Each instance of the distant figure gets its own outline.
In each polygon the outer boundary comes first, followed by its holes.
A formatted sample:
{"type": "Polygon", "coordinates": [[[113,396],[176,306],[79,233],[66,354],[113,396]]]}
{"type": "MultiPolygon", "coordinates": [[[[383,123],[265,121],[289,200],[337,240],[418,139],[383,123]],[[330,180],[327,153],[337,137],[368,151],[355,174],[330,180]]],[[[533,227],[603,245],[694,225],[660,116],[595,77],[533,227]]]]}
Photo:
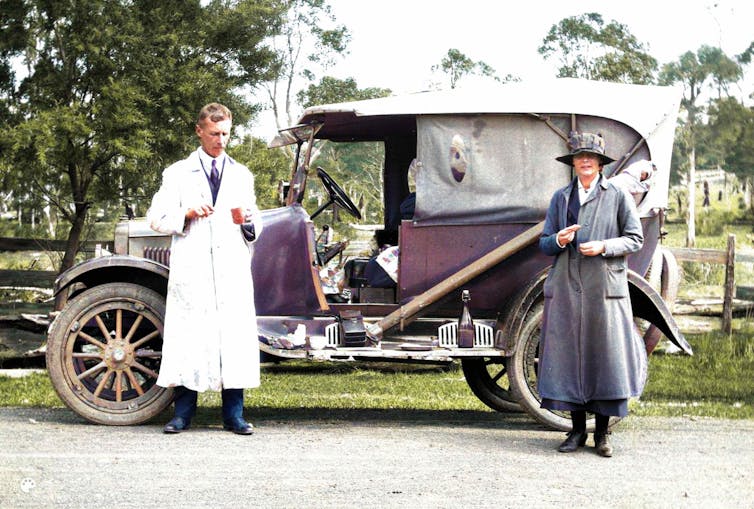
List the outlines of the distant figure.
{"type": "Polygon", "coordinates": [[[709,190],[709,185],[706,179],[703,183],[703,188],[704,198],[702,206],[707,209],[710,205],[709,190]]]}
{"type": "Polygon", "coordinates": [[[133,210],[129,203],[125,203],[125,214],[128,220],[131,220],[135,218],[135,215],[133,210]]]}

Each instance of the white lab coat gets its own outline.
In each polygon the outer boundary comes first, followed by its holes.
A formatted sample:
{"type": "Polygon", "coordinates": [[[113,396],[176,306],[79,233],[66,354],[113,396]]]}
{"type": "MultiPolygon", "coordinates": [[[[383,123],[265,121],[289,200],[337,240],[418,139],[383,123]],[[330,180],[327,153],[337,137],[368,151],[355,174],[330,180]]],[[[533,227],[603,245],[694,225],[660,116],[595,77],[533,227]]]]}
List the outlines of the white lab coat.
{"type": "Polygon", "coordinates": [[[163,341],[163,356],[157,384],[163,387],[183,386],[198,391],[256,387],[260,385],[258,340],[251,271],[251,246],[244,238],[239,225],[233,223],[230,208],[241,206],[254,211],[256,235],[260,235],[262,227],[255,198],[253,177],[249,169],[227,157],[213,214],[208,217],[194,219],[184,228],[185,214],[188,209],[212,202],[210,188],[197,151],[187,158],[172,165],[164,171],[161,188],[154,197],[147,216],[154,230],[172,235],[169,280],[163,341]]]}

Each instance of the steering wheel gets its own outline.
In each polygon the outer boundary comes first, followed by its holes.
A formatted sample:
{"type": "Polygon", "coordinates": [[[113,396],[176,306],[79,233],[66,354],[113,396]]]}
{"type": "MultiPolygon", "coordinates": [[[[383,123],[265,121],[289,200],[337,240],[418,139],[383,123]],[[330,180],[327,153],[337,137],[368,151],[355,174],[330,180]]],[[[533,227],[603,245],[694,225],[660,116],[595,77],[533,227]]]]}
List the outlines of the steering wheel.
{"type": "Polygon", "coordinates": [[[362,216],[360,212],[349,197],[337,183],[320,167],[317,167],[317,174],[326,190],[329,196],[329,201],[311,215],[312,219],[332,204],[335,203],[355,218],[360,220],[362,216]]]}

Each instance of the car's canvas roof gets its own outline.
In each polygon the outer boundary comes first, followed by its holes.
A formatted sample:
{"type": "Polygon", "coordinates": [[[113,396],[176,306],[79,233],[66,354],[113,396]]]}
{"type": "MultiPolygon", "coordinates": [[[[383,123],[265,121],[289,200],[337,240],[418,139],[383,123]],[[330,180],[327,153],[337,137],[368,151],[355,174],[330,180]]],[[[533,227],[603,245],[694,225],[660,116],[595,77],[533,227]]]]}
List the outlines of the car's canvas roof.
{"type": "Polygon", "coordinates": [[[367,100],[313,106],[306,109],[300,119],[299,123],[307,123],[317,119],[327,121],[317,137],[330,138],[350,130],[351,136],[360,137],[360,127],[354,125],[354,117],[410,116],[443,114],[520,113],[537,113],[591,115],[615,119],[630,126],[646,138],[669,116],[676,119],[681,95],[677,88],[667,87],[623,84],[566,78],[527,83],[509,83],[482,90],[454,90],[425,92],[367,100]],[[349,129],[342,130],[343,124],[349,124],[349,129]]]}
{"type": "MultiPolygon", "coordinates": [[[[554,79],[525,83],[510,83],[484,89],[437,91],[308,107],[300,119],[299,124],[322,123],[315,138],[337,141],[382,141],[413,138],[417,140],[417,159],[432,170],[439,180],[431,185],[425,180],[421,192],[417,192],[417,211],[414,219],[447,218],[458,221],[462,210],[476,222],[486,213],[491,221],[527,218],[540,215],[548,203],[531,204],[525,191],[504,186],[498,175],[525,175],[554,188],[538,189],[546,199],[555,188],[566,184],[571,176],[554,158],[567,152],[567,139],[571,128],[601,133],[607,137],[608,153],[616,159],[625,158],[624,164],[648,158],[658,167],[652,188],[640,206],[641,214],[652,214],[654,209],[667,206],[670,164],[681,90],[674,87],[633,85],[574,79],[554,79]],[[458,189],[442,170],[451,139],[456,133],[466,140],[466,152],[476,169],[463,186],[476,197],[477,207],[470,209],[464,196],[450,192],[458,189]],[[524,203],[516,204],[515,196],[523,197],[524,203]],[[457,196],[458,203],[454,205],[452,196],[457,196]],[[477,122],[476,116],[487,117],[477,122]],[[513,196],[506,196],[505,187],[513,196]],[[489,201],[479,198],[489,195],[489,201]]],[[[605,171],[610,176],[618,162],[605,171]]]]}

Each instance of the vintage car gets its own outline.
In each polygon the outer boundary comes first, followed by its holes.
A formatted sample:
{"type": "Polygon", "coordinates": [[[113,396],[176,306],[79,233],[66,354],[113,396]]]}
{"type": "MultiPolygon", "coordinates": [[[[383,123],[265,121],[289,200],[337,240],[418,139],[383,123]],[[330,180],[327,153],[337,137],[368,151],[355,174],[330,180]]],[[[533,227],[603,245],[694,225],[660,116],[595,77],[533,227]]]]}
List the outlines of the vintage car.
{"type": "MultiPolygon", "coordinates": [[[[261,351],[267,360],[293,359],[428,362],[460,362],[470,388],[487,406],[499,411],[525,411],[552,428],[569,429],[569,416],[540,408],[536,385],[539,335],[543,312],[543,281],[553,260],[540,252],[537,245],[550,196],[573,178],[572,169],[554,159],[568,152],[569,133],[577,131],[601,133],[607,141],[607,152],[618,160],[603,169],[607,176],[619,175],[637,161],[651,162],[657,167],[646,192],[636,196],[645,236],[643,250],[630,256],[630,295],[638,327],[650,353],[662,335],[691,354],[662,296],[673,296],[673,260],[661,247],[663,218],[667,204],[670,159],[680,95],[674,88],[562,79],[534,84],[511,83],[487,92],[440,91],[312,107],[305,110],[297,125],[281,131],[270,146],[295,145],[298,150],[281,208],[263,211],[264,230],[255,244],[252,264],[261,351]],[[343,266],[344,289],[333,295],[323,292],[322,269],[339,247],[328,253],[311,218],[334,203],[358,221],[362,212],[323,168],[313,168],[314,147],[323,141],[341,144],[378,143],[382,149],[383,219],[379,235],[399,248],[390,250],[395,269],[393,284],[374,284],[369,275],[370,257],[347,257],[343,266]],[[302,205],[317,175],[330,200],[311,214],[302,205]],[[409,218],[401,206],[409,196],[409,167],[415,168],[415,205],[409,218]]],[[[169,271],[170,239],[150,230],[142,219],[118,224],[113,254],[88,260],[61,274],[54,285],[60,310],[49,330],[47,364],[56,391],[70,408],[92,422],[117,425],[141,423],[155,416],[171,403],[172,391],[155,385],[160,366],[165,296],[169,271]]]]}

